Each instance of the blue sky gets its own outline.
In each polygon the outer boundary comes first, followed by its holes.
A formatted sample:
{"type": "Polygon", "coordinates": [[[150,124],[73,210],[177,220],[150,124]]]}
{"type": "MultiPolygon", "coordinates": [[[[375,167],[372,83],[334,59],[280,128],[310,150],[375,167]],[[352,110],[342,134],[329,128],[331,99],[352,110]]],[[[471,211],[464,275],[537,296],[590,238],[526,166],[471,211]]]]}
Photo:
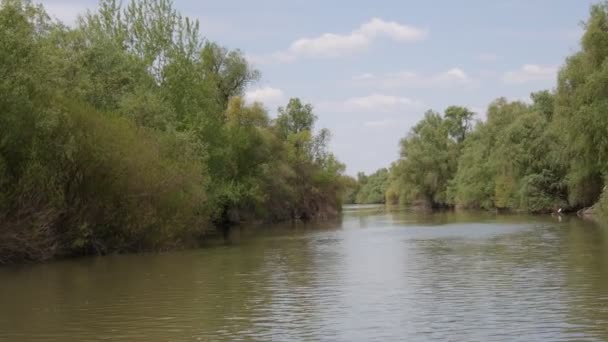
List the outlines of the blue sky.
{"type": "MultiPolygon", "coordinates": [[[[347,166],[347,172],[354,175],[358,171],[372,172],[381,167],[387,167],[398,158],[398,142],[428,109],[441,111],[450,105],[465,105],[478,113],[478,118],[483,119],[487,104],[501,95],[510,99],[527,99],[531,91],[554,88],[556,72],[567,56],[578,50],[582,31],[581,22],[587,18],[591,0],[514,0],[492,1],[485,0],[375,1],[264,0],[250,1],[204,1],[174,0],[175,5],[183,14],[200,20],[202,35],[227,47],[241,49],[262,73],[262,80],[248,90],[247,99],[263,101],[274,116],[277,106],[285,104],[290,97],[299,97],[304,101],[312,103],[319,118],[318,128],[327,127],[333,132],[331,149],[347,166]]],[[[97,0],[46,0],[41,2],[50,14],[68,23],[73,23],[77,15],[87,8],[95,9],[97,0]]]]}

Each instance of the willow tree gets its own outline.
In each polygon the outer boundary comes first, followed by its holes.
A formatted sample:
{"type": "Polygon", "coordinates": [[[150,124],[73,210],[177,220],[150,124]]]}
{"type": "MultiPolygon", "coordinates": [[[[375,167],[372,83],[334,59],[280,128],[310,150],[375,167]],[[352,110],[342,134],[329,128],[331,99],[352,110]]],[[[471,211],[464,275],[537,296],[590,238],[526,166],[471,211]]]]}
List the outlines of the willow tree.
{"type": "Polygon", "coordinates": [[[445,121],[439,113],[428,111],[423,120],[413,127],[409,134],[401,140],[401,159],[400,176],[402,184],[410,194],[412,200],[424,200],[428,205],[439,206],[447,204],[447,186],[456,169],[457,156],[452,153],[455,144],[449,137],[449,128],[445,121]]]}
{"type": "Polygon", "coordinates": [[[556,117],[559,131],[566,141],[566,148],[571,164],[568,180],[571,202],[575,205],[591,205],[597,200],[604,184],[604,178],[608,171],[608,114],[608,65],[607,61],[608,55],[608,3],[600,3],[592,6],[590,16],[585,25],[585,32],[581,40],[581,51],[568,58],[564,66],[559,73],[556,97],[556,117]]]}
{"type": "Polygon", "coordinates": [[[439,112],[427,111],[424,118],[413,127],[406,137],[401,140],[400,145],[401,158],[392,166],[387,196],[390,202],[410,202],[423,201],[426,205],[434,207],[451,205],[450,184],[456,172],[458,160],[464,142],[471,130],[471,124],[474,113],[465,107],[451,106],[445,110],[443,117],[439,112]]]}

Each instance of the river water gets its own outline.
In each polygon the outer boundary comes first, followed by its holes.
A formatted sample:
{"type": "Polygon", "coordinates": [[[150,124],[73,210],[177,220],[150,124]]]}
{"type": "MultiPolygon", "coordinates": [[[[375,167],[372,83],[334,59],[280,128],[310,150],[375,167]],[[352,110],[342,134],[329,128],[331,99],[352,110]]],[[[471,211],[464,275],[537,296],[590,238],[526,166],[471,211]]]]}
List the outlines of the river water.
{"type": "Polygon", "coordinates": [[[346,207],[341,220],[319,224],[234,228],[223,241],[203,249],[163,254],[130,255],[74,259],[43,264],[0,268],[0,341],[401,341],[608,341],[608,229],[572,218],[521,216],[498,216],[487,213],[453,213],[419,214],[404,209],[390,210],[376,206],[346,207]]]}

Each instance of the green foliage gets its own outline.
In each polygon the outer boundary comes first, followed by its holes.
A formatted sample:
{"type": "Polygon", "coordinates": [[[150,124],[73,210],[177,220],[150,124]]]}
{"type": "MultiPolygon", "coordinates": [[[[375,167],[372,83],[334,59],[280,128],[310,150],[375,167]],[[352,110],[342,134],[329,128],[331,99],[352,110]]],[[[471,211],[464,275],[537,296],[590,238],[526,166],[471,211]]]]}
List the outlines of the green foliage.
{"type": "Polygon", "coordinates": [[[385,167],[368,176],[360,172],[358,175],[357,180],[353,179],[350,182],[350,191],[349,196],[345,199],[345,203],[368,204],[382,204],[386,202],[386,194],[389,184],[389,171],[385,167]]]}
{"type": "Polygon", "coordinates": [[[299,99],[291,99],[286,107],[279,107],[279,115],[275,123],[280,135],[285,138],[292,134],[296,134],[307,131],[312,131],[314,123],[317,119],[313,112],[311,104],[303,105],[299,99]]]}
{"type": "Polygon", "coordinates": [[[329,131],[325,129],[320,130],[318,134],[314,136],[314,125],[317,118],[310,104],[302,104],[298,98],[291,98],[286,107],[280,107],[278,116],[273,123],[273,131],[284,147],[286,162],[290,169],[288,180],[291,185],[291,199],[288,204],[292,216],[303,219],[307,219],[334,215],[339,211],[344,189],[342,173],[346,167],[338,161],[335,156],[327,151],[327,147],[330,137],[329,131]]]}
{"type": "Polygon", "coordinates": [[[428,114],[402,142],[402,158],[392,165],[387,197],[390,202],[413,202],[421,199],[434,204],[447,202],[462,207],[509,209],[542,212],[563,208],[573,210],[592,205],[600,200],[599,208],[605,207],[605,181],[608,170],[608,103],[608,38],[608,3],[593,4],[581,43],[582,49],[567,59],[559,74],[555,92],[542,91],[531,94],[533,103],[510,102],[503,98],[494,101],[487,110],[487,120],[468,133],[471,115],[465,108],[449,106],[443,119],[449,140],[437,114],[428,114]],[[454,172],[454,157],[456,156],[457,166],[454,172]]]}
{"type": "Polygon", "coordinates": [[[606,29],[608,18],[608,7],[606,3],[593,5],[591,9],[591,16],[585,26],[586,30],[581,41],[582,50],[567,59],[565,65],[559,73],[555,104],[556,127],[564,137],[567,156],[571,163],[568,175],[568,184],[570,191],[570,201],[575,205],[589,206],[598,199],[607,170],[608,154],[608,136],[606,132],[608,125],[608,118],[606,114],[608,107],[608,65],[606,61],[608,56],[608,33],[606,29]]]}
{"type": "Polygon", "coordinates": [[[138,127],[127,119],[105,115],[90,108],[70,105],[65,108],[66,122],[60,134],[66,141],[59,146],[52,147],[48,155],[63,148],[69,148],[69,156],[61,155],[53,157],[62,167],[55,172],[61,176],[64,192],[64,224],[68,227],[76,227],[77,231],[60,231],[63,237],[73,241],[68,252],[99,253],[168,248],[177,245],[186,245],[205,232],[208,214],[202,185],[206,182],[201,152],[195,141],[186,135],[165,133],[138,127]]]}
{"type": "Polygon", "coordinates": [[[463,146],[462,154],[459,159],[457,172],[449,187],[451,203],[464,207],[489,209],[493,207],[494,177],[493,170],[488,162],[492,151],[492,146],[493,136],[487,124],[479,123],[476,128],[467,138],[463,146]]]}
{"type": "Polygon", "coordinates": [[[553,128],[554,97],[551,93],[544,91],[530,95],[534,102],[531,106],[521,102],[509,102],[503,98],[497,99],[488,107],[486,122],[478,123],[474,130],[470,129],[471,112],[464,108],[451,106],[446,110],[444,118],[430,111],[402,142],[402,158],[391,169],[391,182],[387,196],[390,202],[413,203],[417,201],[432,206],[456,205],[462,207],[491,209],[491,208],[524,210],[534,212],[546,211],[567,206],[568,190],[566,182],[567,166],[561,148],[563,142],[557,130],[553,128]]]}
{"type": "Polygon", "coordinates": [[[465,139],[467,134],[471,129],[471,123],[474,113],[468,109],[464,107],[454,106],[449,106],[445,111],[444,115],[446,123],[450,137],[458,143],[462,143],[465,139]]]}
{"type": "Polygon", "coordinates": [[[393,179],[390,186],[392,203],[396,197],[400,203],[411,203],[419,201],[424,205],[433,207],[444,206],[449,203],[448,194],[448,185],[456,170],[459,150],[459,139],[467,133],[468,129],[469,111],[464,108],[450,107],[446,114],[445,118],[438,113],[431,111],[426,112],[424,119],[419,122],[401,142],[401,159],[392,167],[393,179]]]}
{"type": "Polygon", "coordinates": [[[259,79],[259,72],[251,67],[239,50],[231,50],[200,38],[198,22],[181,16],[168,0],[131,1],[124,6],[117,0],[101,0],[99,10],[82,15],[74,29],[48,19],[42,7],[25,0],[1,0],[0,12],[0,143],[0,263],[28,260],[41,260],[63,255],[169,249],[196,244],[209,230],[212,224],[251,219],[276,220],[324,217],[338,213],[343,193],[344,167],[326,148],[331,134],[326,130],[314,131],[315,116],[311,106],[292,98],[275,122],[271,121],[261,104],[246,105],[242,99],[246,86],[259,79]]]}

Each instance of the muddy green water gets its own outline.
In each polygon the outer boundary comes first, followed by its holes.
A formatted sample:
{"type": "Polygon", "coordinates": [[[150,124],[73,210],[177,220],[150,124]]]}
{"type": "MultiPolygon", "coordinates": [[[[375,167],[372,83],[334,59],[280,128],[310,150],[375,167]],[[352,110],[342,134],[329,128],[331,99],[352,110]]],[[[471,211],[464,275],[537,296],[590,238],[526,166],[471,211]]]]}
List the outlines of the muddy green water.
{"type": "Polygon", "coordinates": [[[608,341],[608,229],[570,217],[497,216],[486,213],[458,213],[416,214],[406,210],[387,211],[382,207],[363,207],[347,207],[340,221],[308,225],[289,225],[233,229],[225,242],[209,248],[164,254],[115,256],[60,261],[47,264],[0,268],[0,341],[402,341],[608,341]]]}

